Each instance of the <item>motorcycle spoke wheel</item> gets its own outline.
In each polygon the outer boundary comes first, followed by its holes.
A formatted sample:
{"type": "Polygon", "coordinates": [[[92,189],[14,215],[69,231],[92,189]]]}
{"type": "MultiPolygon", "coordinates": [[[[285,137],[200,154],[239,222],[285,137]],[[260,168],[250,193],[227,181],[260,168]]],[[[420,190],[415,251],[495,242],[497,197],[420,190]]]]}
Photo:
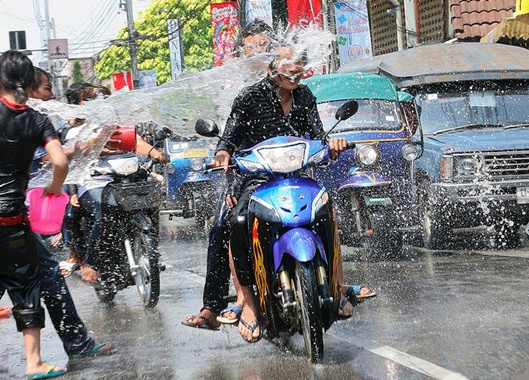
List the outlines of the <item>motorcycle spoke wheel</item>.
{"type": "Polygon", "coordinates": [[[311,262],[307,263],[302,263],[296,262],[296,269],[295,273],[296,283],[296,296],[300,311],[301,327],[307,353],[310,359],[314,363],[319,363],[323,358],[324,351],[323,342],[323,326],[315,273],[314,268],[311,262]]]}
{"type": "Polygon", "coordinates": [[[160,272],[158,258],[158,253],[153,238],[144,232],[139,231],[135,233],[133,243],[133,251],[134,259],[139,268],[138,269],[135,278],[136,286],[143,306],[148,307],[154,307],[158,303],[160,290],[160,272]]]}

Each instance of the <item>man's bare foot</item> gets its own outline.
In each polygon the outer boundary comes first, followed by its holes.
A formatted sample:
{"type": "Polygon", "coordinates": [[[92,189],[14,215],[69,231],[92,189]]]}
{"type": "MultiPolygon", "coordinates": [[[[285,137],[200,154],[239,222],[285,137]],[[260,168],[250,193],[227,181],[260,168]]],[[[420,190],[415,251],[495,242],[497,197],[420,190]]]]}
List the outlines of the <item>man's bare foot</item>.
{"type": "MultiPolygon", "coordinates": [[[[67,368],[63,367],[59,367],[55,365],[51,365],[47,363],[42,362],[38,365],[33,366],[28,364],[26,370],[26,374],[28,377],[37,375],[38,374],[44,374],[48,373],[49,374],[63,372],[67,371],[67,368]]],[[[58,376],[60,375],[55,375],[58,376]]]]}
{"type": "Polygon", "coordinates": [[[81,277],[84,282],[89,283],[93,283],[97,282],[98,278],[97,273],[94,269],[86,266],[82,266],[81,269],[81,277]]]}
{"type": "Polygon", "coordinates": [[[198,315],[191,315],[186,317],[182,324],[187,326],[200,328],[213,330],[217,330],[221,324],[217,320],[217,314],[213,312],[207,308],[202,308],[198,315]]]}

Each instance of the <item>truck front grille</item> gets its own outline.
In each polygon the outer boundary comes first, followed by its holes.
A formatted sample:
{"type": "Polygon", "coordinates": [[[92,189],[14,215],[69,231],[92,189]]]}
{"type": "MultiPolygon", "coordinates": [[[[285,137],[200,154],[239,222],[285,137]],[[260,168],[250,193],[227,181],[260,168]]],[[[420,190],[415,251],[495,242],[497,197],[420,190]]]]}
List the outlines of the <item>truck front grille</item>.
{"type": "Polygon", "coordinates": [[[529,178],[529,153],[528,149],[523,151],[507,152],[497,152],[484,154],[484,173],[491,179],[514,179],[529,178]]]}

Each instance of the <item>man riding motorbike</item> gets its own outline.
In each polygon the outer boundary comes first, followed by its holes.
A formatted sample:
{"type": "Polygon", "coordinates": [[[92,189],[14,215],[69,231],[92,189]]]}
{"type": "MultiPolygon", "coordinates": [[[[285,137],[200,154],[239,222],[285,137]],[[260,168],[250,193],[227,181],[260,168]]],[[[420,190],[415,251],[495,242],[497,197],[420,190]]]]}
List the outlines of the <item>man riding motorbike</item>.
{"type": "MultiPolygon", "coordinates": [[[[244,89],[235,100],[222,137],[217,146],[217,150],[213,162],[214,166],[227,166],[234,148],[241,149],[248,148],[270,137],[284,135],[294,135],[303,136],[308,133],[314,140],[324,136],[323,126],[316,107],[316,99],[310,90],[304,85],[298,85],[303,73],[307,59],[305,54],[296,52],[293,47],[286,45],[273,45],[270,50],[275,56],[267,69],[269,75],[261,81],[244,89]]],[[[234,182],[225,202],[231,210],[229,217],[230,231],[230,244],[238,279],[241,285],[241,292],[244,298],[242,312],[239,321],[239,332],[245,341],[252,343],[261,339],[263,332],[251,286],[254,282],[249,240],[243,224],[238,223],[238,218],[246,216],[248,203],[252,192],[266,179],[253,177],[243,177],[234,182]]],[[[341,314],[347,317],[351,317],[353,304],[345,298],[345,292],[364,294],[373,294],[367,287],[351,287],[342,285],[342,295],[346,301],[341,303],[341,314]]],[[[327,140],[334,159],[347,147],[346,139],[327,140]]],[[[340,259],[339,272],[340,279],[342,272],[340,259]]]]}

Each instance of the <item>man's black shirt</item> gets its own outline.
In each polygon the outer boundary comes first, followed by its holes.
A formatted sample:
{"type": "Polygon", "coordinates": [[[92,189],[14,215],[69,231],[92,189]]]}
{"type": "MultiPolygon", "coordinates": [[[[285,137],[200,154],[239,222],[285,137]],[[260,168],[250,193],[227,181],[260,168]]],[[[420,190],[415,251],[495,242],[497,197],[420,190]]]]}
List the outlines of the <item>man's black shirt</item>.
{"type": "MultiPolygon", "coordinates": [[[[234,101],[231,112],[226,123],[223,138],[233,143],[240,149],[246,149],[269,138],[277,136],[298,135],[303,138],[307,132],[313,139],[324,137],[323,125],[317,111],[316,98],[306,85],[300,85],[292,92],[293,104],[289,115],[285,116],[277,94],[278,83],[267,77],[253,85],[244,88],[234,101]]],[[[233,148],[220,139],[216,150],[225,150],[233,153],[233,148]]]]}

